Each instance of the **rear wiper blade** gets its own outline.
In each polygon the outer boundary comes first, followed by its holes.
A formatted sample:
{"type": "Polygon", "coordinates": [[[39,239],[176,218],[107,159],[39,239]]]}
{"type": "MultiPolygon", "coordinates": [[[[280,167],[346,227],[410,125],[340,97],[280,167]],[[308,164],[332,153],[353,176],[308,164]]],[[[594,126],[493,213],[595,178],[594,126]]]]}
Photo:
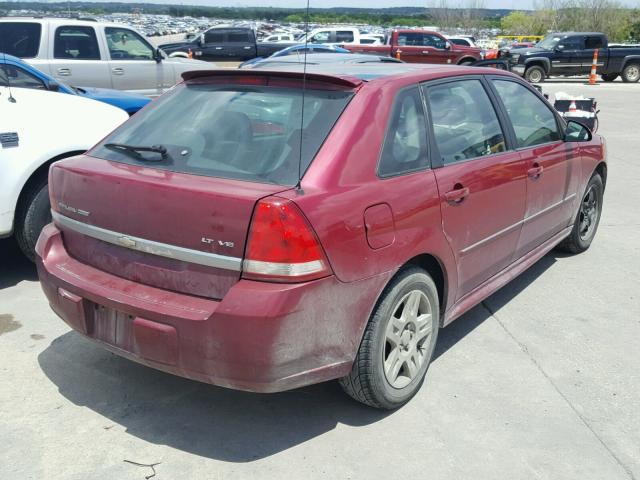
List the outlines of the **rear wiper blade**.
{"type": "Polygon", "coordinates": [[[107,143],[103,147],[113,150],[125,153],[140,161],[150,162],[154,162],[170,158],[167,151],[166,147],[161,145],[147,146],[138,146],[116,143],[107,143]],[[152,152],[160,154],[160,159],[151,159],[143,156],[140,152],[152,152]]]}

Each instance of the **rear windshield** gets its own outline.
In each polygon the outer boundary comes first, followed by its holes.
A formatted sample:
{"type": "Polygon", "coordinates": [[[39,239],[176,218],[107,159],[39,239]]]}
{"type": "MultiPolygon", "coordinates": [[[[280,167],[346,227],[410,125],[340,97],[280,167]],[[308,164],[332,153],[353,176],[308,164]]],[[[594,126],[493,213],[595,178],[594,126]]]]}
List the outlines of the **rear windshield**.
{"type": "Polygon", "coordinates": [[[38,56],[41,34],[41,25],[37,23],[17,22],[13,23],[0,23],[0,52],[22,58],[32,58],[38,56]]]}
{"type": "Polygon", "coordinates": [[[94,149],[90,154],[100,158],[135,165],[147,165],[154,168],[193,174],[284,185],[295,185],[313,159],[352,96],[352,92],[315,90],[303,89],[257,86],[202,84],[183,84],[154,102],[148,109],[133,117],[94,149]],[[112,144],[140,147],[159,146],[167,153],[141,151],[134,152],[112,144]],[[304,97],[304,115],[301,111],[304,97]]]}

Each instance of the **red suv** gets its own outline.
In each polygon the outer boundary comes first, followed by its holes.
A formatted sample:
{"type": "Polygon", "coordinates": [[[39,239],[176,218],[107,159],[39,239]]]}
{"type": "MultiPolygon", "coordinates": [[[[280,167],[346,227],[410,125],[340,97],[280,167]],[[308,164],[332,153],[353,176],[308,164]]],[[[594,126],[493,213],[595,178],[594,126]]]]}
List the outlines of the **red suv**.
{"type": "Polygon", "coordinates": [[[516,276],[557,245],[575,253],[588,249],[598,227],[607,172],[603,140],[575,122],[566,124],[538,92],[515,75],[489,68],[398,65],[353,65],[348,73],[314,72],[222,71],[188,73],[184,82],[140,112],[86,154],[55,163],[49,172],[53,223],[45,227],[37,245],[39,277],[52,308],[71,327],[111,351],[154,368],[216,385],[258,392],[274,392],[338,378],[348,394],[365,404],[392,409],[408,401],[419,389],[431,359],[439,330],[516,276]]]}

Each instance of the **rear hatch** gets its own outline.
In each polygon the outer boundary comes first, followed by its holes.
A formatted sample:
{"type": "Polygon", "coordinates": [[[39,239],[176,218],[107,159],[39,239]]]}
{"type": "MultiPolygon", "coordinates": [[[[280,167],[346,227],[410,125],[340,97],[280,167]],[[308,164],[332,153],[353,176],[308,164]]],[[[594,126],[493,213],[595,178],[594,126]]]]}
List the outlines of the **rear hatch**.
{"type": "Polygon", "coordinates": [[[201,80],[179,86],[127,122],[86,155],[55,163],[50,172],[50,190],[55,222],[63,232],[65,246],[71,256],[96,268],[127,279],[168,290],[220,300],[240,277],[245,245],[255,205],[260,199],[293,188],[319,149],[353,94],[353,86],[345,89],[346,82],[336,84],[308,81],[316,89],[307,89],[304,96],[296,83],[268,85],[261,83],[268,76],[260,74],[236,79],[201,80]]]}

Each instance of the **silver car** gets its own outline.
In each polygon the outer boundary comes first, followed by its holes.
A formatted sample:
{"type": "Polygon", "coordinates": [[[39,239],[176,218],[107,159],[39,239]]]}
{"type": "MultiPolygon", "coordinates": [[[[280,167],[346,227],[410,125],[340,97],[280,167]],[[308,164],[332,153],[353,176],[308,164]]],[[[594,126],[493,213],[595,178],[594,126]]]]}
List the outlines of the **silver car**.
{"type": "Polygon", "coordinates": [[[150,44],[143,35],[124,25],[63,18],[11,18],[0,19],[0,52],[20,57],[55,78],[68,84],[92,87],[112,88],[152,96],[160,95],[181,80],[181,74],[186,71],[216,68],[215,64],[183,58],[169,58],[161,51],[150,44]]]}

